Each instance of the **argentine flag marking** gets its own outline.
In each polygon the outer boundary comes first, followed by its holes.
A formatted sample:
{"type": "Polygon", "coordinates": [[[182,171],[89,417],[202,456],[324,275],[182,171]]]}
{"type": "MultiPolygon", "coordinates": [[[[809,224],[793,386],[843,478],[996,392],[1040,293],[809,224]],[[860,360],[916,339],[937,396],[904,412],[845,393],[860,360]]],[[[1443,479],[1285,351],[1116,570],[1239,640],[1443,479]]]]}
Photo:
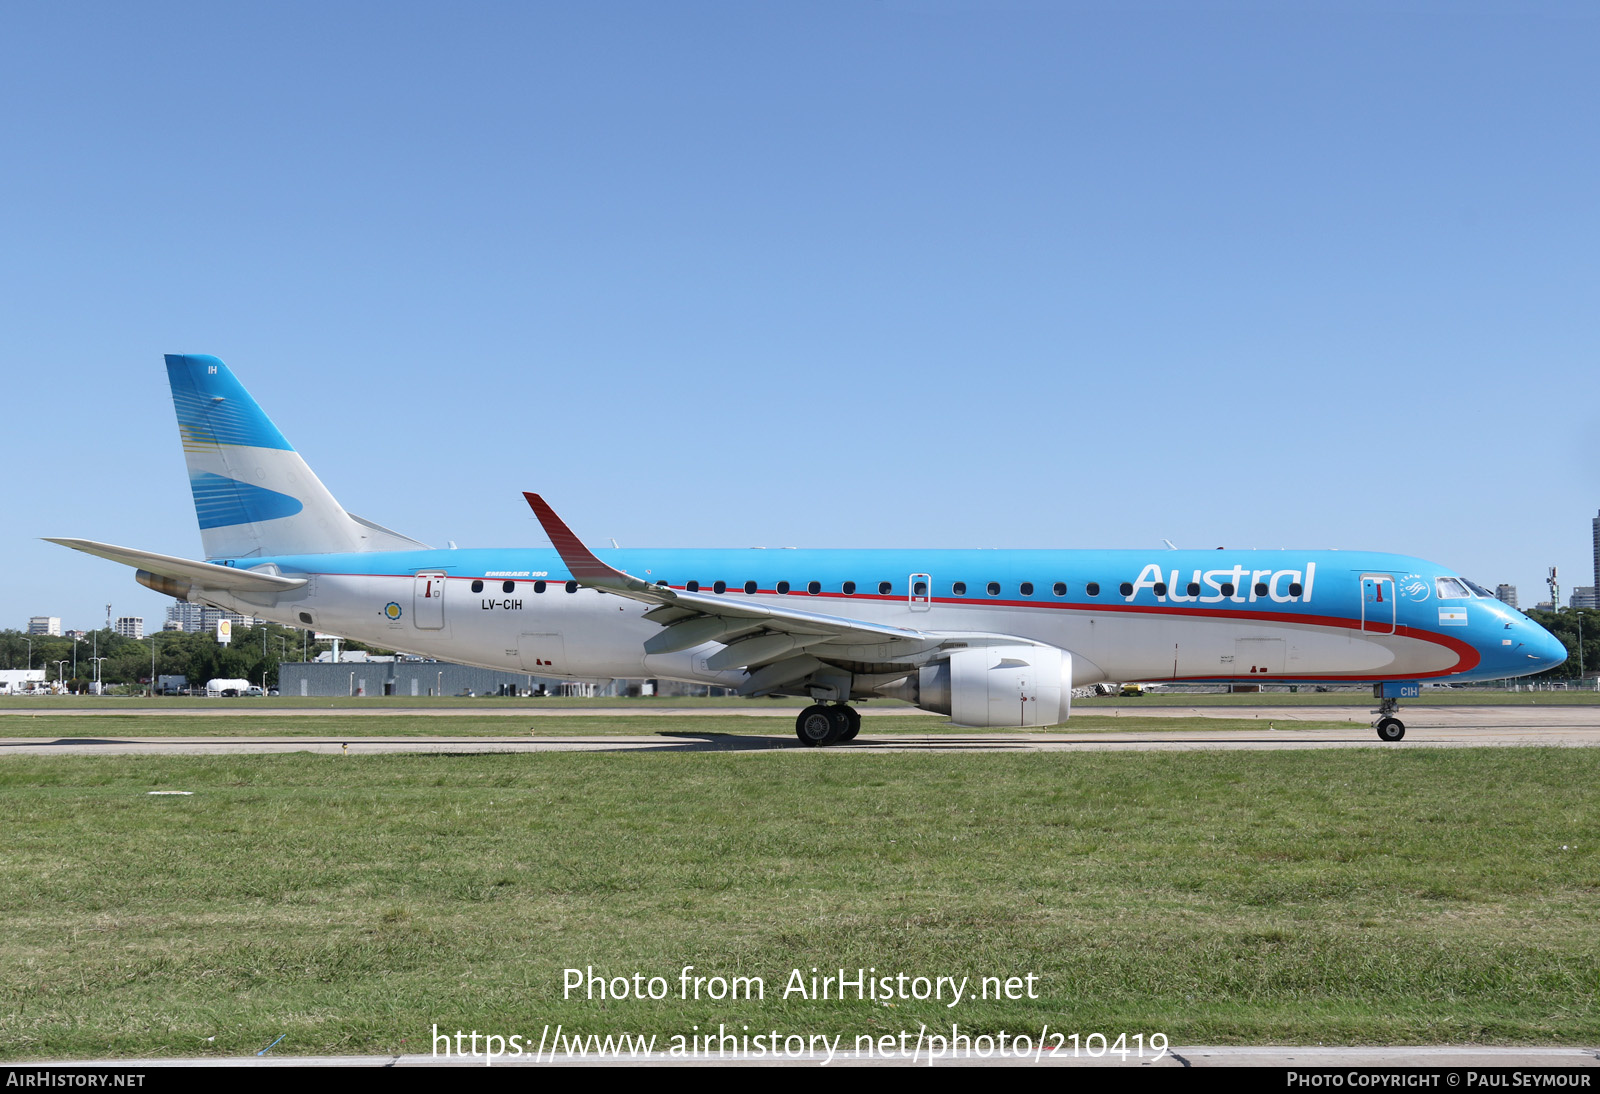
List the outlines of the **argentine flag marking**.
{"type": "Polygon", "coordinates": [[[1467,611],[1463,608],[1445,608],[1441,607],[1438,611],[1438,623],[1442,626],[1467,626],[1467,611]]]}

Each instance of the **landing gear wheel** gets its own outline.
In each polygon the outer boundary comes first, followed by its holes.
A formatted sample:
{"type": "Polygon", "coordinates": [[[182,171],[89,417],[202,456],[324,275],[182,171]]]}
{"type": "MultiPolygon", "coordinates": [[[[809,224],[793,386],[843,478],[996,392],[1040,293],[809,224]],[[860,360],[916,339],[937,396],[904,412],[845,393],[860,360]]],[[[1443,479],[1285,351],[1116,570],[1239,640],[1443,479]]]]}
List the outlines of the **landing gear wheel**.
{"type": "Polygon", "coordinates": [[[1396,718],[1386,717],[1379,720],[1376,725],[1377,735],[1384,741],[1393,742],[1401,740],[1404,736],[1405,732],[1404,724],[1396,718]]]}
{"type": "Polygon", "coordinates": [[[862,722],[860,712],[853,707],[841,706],[833,709],[844,716],[846,721],[846,728],[838,739],[842,742],[853,740],[859,733],[862,722]]]}
{"type": "Polygon", "coordinates": [[[833,744],[839,740],[846,727],[846,720],[839,717],[834,709],[817,703],[802,710],[796,720],[796,734],[801,743],[808,747],[819,747],[833,744]]]}

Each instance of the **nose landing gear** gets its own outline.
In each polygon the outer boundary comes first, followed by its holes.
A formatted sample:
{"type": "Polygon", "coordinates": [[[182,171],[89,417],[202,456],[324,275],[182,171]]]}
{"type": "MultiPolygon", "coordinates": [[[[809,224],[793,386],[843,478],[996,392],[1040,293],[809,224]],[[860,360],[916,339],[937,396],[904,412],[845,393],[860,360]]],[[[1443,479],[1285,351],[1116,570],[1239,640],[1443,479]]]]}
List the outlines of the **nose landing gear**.
{"type": "Polygon", "coordinates": [[[1414,681],[1384,681],[1374,684],[1374,697],[1379,699],[1379,707],[1371,712],[1379,716],[1373,725],[1380,739],[1387,742],[1398,742],[1405,736],[1405,724],[1395,717],[1401,699],[1420,699],[1421,683],[1414,681]]]}
{"type": "Polygon", "coordinates": [[[1382,698],[1378,709],[1373,712],[1380,715],[1374,726],[1380,739],[1387,742],[1395,742],[1404,738],[1405,728],[1403,722],[1393,716],[1399,710],[1399,701],[1393,698],[1382,698]]]}

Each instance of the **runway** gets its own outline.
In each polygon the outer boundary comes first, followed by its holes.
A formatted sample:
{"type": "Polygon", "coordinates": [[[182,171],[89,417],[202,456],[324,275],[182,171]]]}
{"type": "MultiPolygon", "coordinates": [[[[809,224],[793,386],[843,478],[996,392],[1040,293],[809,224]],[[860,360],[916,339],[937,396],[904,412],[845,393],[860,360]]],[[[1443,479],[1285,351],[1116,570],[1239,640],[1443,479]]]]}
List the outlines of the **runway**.
{"type": "MultiPolygon", "coordinates": [[[[1344,708],[1161,708],[1164,717],[1249,719],[1260,724],[1249,728],[1120,731],[1105,727],[1108,717],[1096,716],[1096,728],[1045,732],[945,730],[925,733],[872,733],[870,713],[857,740],[814,752],[833,754],[873,752],[988,752],[1302,750],[1340,748],[1419,748],[1539,746],[1600,747],[1600,712],[1588,707],[1459,707],[1408,710],[1407,735],[1400,743],[1382,743],[1364,721],[1365,712],[1344,708]],[[1302,721],[1356,720],[1346,726],[1296,727],[1302,721]]],[[[197,736],[17,737],[0,739],[0,755],[213,755],[310,752],[319,754],[583,752],[761,752],[803,748],[788,728],[760,734],[717,732],[713,715],[704,727],[687,730],[676,727],[651,734],[558,736],[496,734],[480,736],[197,736]]],[[[674,711],[684,721],[701,718],[703,711],[674,711]]],[[[1139,711],[1138,718],[1156,715],[1154,708],[1139,711]]]]}

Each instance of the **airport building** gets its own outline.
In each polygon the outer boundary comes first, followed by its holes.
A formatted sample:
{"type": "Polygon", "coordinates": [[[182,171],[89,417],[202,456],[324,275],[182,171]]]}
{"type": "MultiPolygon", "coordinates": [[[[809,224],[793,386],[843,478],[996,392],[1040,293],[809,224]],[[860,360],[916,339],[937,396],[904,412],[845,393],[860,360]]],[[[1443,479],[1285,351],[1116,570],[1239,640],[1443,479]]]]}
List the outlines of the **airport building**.
{"type": "Polygon", "coordinates": [[[31,636],[61,636],[61,621],[59,617],[34,616],[30,618],[27,630],[27,634],[31,636]]]}
{"type": "Polygon", "coordinates": [[[491,670],[406,656],[378,655],[352,650],[342,654],[338,662],[331,659],[308,662],[286,662],[279,664],[279,694],[287,696],[318,697],[505,695],[509,696],[617,694],[611,681],[583,682],[536,677],[529,674],[491,670]]]}
{"type": "Polygon", "coordinates": [[[13,695],[41,690],[47,687],[47,674],[45,669],[25,669],[21,670],[0,670],[0,695],[13,695]]]}

